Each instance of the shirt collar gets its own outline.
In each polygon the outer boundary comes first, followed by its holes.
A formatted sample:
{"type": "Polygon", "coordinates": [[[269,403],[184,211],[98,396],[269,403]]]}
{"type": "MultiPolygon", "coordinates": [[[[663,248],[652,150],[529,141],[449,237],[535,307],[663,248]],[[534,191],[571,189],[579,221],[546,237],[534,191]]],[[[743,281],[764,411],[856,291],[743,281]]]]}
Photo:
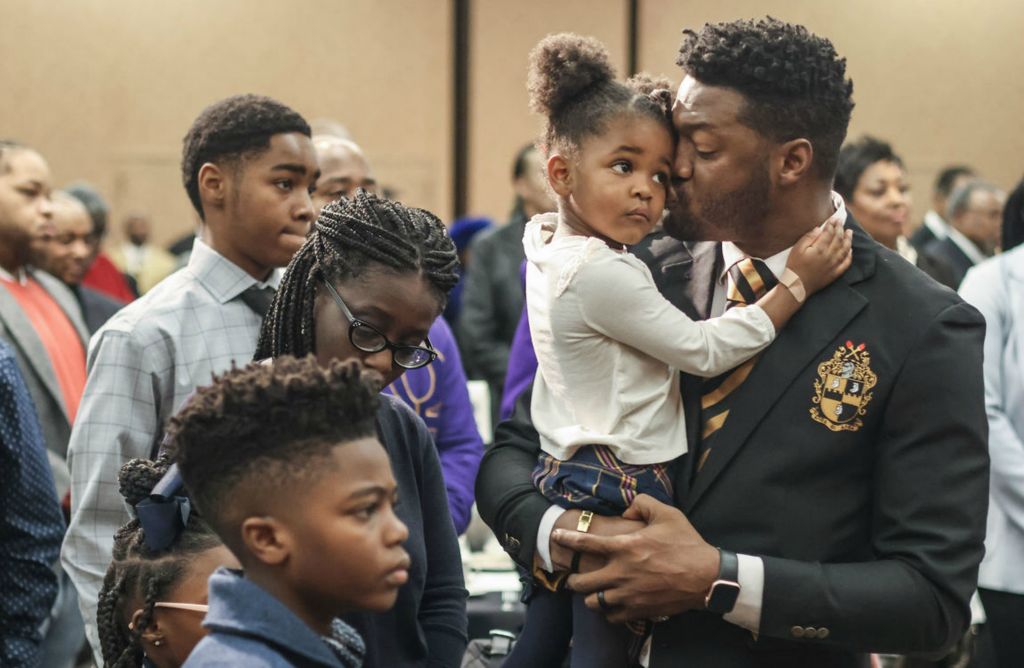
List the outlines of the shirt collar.
{"type": "Polygon", "coordinates": [[[973,264],[978,264],[989,258],[976,246],[977,245],[954,227],[950,226],[948,232],[948,238],[962,251],[966,254],[973,264]]]}
{"type": "Polygon", "coordinates": [[[234,299],[247,289],[253,286],[260,288],[269,287],[276,289],[280,283],[284,269],[274,269],[265,281],[259,281],[215,250],[197,237],[188,264],[188,268],[202,285],[222,304],[226,303],[234,299]]]}
{"type": "MultiPolygon", "coordinates": [[[[239,571],[220,567],[209,578],[209,609],[202,625],[216,632],[257,638],[266,643],[300,655],[312,665],[328,667],[347,666],[333,647],[276,598],[248,579],[239,571]]],[[[366,649],[356,631],[338,620],[332,623],[330,641],[344,644],[354,655],[360,655],[366,649]]]]}
{"type": "Polygon", "coordinates": [[[949,235],[950,227],[948,223],[938,213],[933,210],[929,210],[924,216],[923,223],[933,234],[939,240],[944,239],[949,235]]]}
{"type": "Polygon", "coordinates": [[[23,286],[27,284],[28,278],[28,273],[24,267],[20,268],[13,274],[0,266],[0,280],[6,281],[12,283],[17,283],[23,286]]]}
{"type": "Polygon", "coordinates": [[[909,241],[907,238],[901,235],[896,240],[896,250],[898,254],[912,264],[916,265],[918,257],[918,252],[909,241]]]}
{"type": "MultiPolygon", "coordinates": [[[[727,241],[722,243],[723,267],[718,279],[720,283],[724,283],[729,269],[737,262],[749,256],[741,250],[732,242],[727,241]]],[[[768,258],[761,258],[776,277],[781,276],[785,269],[788,258],[792,250],[792,246],[768,258]]],[[[832,203],[835,209],[834,213],[818,226],[823,228],[828,222],[837,221],[845,223],[847,215],[843,198],[836,191],[831,192],[832,203]]]]}

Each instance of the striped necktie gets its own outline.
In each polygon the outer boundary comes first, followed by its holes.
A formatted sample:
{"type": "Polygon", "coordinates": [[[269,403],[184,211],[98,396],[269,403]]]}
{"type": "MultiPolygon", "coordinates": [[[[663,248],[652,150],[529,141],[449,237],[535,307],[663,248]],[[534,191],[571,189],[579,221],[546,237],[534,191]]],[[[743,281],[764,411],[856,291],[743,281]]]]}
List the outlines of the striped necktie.
{"type": "MultiPolygon", "coordinates": [[[[708,379],[702,384],[701,412],[702,430],[697,456],[696,475],[704,467],[714,447],[715,438],[729,416],[729,397],[746,379],[759,358],[755,356],[739,366],[716,377],[708,379]]],[[[726,309],[753,304],[779,282],[764,261],[756,258],[744,258],[730,267],[727,274],[726,309]]]]}

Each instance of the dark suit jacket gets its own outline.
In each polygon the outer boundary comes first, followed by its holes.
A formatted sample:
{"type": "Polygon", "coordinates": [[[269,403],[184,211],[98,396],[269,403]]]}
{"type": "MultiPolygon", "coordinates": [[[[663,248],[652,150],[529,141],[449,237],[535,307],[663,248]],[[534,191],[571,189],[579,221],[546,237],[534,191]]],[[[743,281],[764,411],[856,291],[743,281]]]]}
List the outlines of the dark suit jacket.
{"type": "MultiPolygon", "coordinates": [[[[691,484],[691,456],[683,456],[675,465],[676,503],[710,544],[764,559],[765,581],[759,638],[704,611],[682,614],[656,627],[651,666],[867,666],[866,652],[937,653],[952,645],[969,625],[968,605],[982,555],[987,503],[988,466],[981,358],[985,324],[977,311],[892,252],[875,243],[850,219],[855,234],[853,265],[843,277],[811,298],[766,350],[745,383],[731,397],[731,413],[704,468],[691,484]],[[844,365],[861,382],[843,381],[844,365]]],[[[476,487],[479,510],[512,556],[523,565],[532,561],[539,522],[549,503],[533,489],[530,477],[540,445],[529,421],[527,396],[514,417],[498,427],[495,446],[484,457],[476,487]]],[[[686,313],[703,317],[709,312],[719,253],[715,244],[684,245],[664,238],[635,252],[649,264],[661,292],[686,313]]],[[[690,450],[697,443],[699,380],[683,376],[690,450]]]]}
{"type": "Polygon", "coordinates": [[[90,335],[96,332],[111,317],[125,305],[94,289],[79,285],[81,286],[69,286],[77,300],[90,335]]]}
{"type": "Polygon", "coordinates": [[[928,245],[937,240],[936,236],[928,226],[922,223],[909,238],[910,244],[921,253],[928,245]]]}
{"type": "MultiPolygon", "coordinates": [[[[66,455],[71,426],[68,419],[59,385],[49,357],[31,322],[12,295],[4,288],[0,288],[0,338],[11,345],[38,414],[47,448],[64,459],[66,455]]],[[[42,271],[28,271],[56,301],[72,323],[82,340],[83,347],[87,349],[89,337],[74,295],[60,280],[42,271]]]]}
{"type": "Polygon", "coordinates": [[[509,351],[524,304],[524,291],[520,275],[520,267],[525,258],[522,241],[526,220],[521,216],[515,216],[504,226],[478,235],[470,244],[470,260],[462,296],[462,309],[457,326],[458,340],[469,377],[486,379],[490,387],[494,406],[499,404],[509,357],[509,351]]]}
{"type": "Polygon", "coordinates": [[[975,263],[952,239],[947,237],[946,239],[934,241],[925,248],[923,255],[935,262],[944,263],[951,271],[951,283],[946,283],[950,288],[957,290],[967,272],[975,263]]]}

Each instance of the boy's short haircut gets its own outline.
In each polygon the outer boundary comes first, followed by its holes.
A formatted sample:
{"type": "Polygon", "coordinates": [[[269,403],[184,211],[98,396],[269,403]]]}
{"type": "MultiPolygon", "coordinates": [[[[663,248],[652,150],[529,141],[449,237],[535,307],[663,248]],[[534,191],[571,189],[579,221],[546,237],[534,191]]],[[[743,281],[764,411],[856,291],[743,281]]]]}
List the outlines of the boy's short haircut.
{"type": "Polygon", "coordinates": [[[300,359],[284,355],[269,364],[253,363],[241,369],[235,368],[215,378],[210,385],[200,388],[180,412],[170,420],[171,447],[192,500],[228,546],[237,551],[237,528],[230,519],[241,501],[232,495],[241,484],[254,482],[268,492],[263,498],[272,498],[280,487],[315,478],[322,462],[338,444],[376,435],[375,416],[378,405],[379,379],[371,372],[366,372],[358,361],[334,361],[322,368],[312,356],[300,359]]]}
{"type": "Polygon", "coordinates": [[[202,165],[208,162],[235,163],[263,152],[269,148],[271,137],[278,134],[297,132],[311,138],[311,128],[301,115],[285,105],[268,97],[250,94],[233,96],[212,104],[200,113],[184,138],[181,169],[185,189],[200,218],[205,218],[199,194],[198,175],[202,165]]]}

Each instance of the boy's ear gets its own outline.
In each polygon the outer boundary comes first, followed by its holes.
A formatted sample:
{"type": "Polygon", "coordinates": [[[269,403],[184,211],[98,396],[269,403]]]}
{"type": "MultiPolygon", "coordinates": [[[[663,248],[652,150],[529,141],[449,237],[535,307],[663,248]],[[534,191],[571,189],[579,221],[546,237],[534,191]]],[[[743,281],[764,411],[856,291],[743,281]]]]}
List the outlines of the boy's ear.
{"type": "Polygon", "coordinates": [[[774,163],[777,170],[777,177],[779,186],[790,186],[805,178],[810,173],[814,155],[813,147],[810,141],[805,138],[797,138],[781,144],[774,153],[774,163]]]}
{"type": "Polygon", "coordinates": [[[572,174],[569,162],[561,155],[557,153],[553,153],[548,159],[546,166],[548,181],[555,193],[561,197],[567,197],[571,194],[572,188],[572,174]]]}
{"type": "Polygon", "coordinates": [[[208,162],[203,164],[198,173],[197,181],[200,198],[205,207],[207,203],[216,208],[222,207],[227,196],[229,175],[218,165],[212,162],[208,162]]]}
{"type": "Polygon", "coordinates": [[[272,516],[247,517],[243,522],[241,528],[241,534],[243,542],[247,550],[262,563],[272,566],[279,565],[288,559],[293,548],[292,537],[286,526],[272,516]]]}

